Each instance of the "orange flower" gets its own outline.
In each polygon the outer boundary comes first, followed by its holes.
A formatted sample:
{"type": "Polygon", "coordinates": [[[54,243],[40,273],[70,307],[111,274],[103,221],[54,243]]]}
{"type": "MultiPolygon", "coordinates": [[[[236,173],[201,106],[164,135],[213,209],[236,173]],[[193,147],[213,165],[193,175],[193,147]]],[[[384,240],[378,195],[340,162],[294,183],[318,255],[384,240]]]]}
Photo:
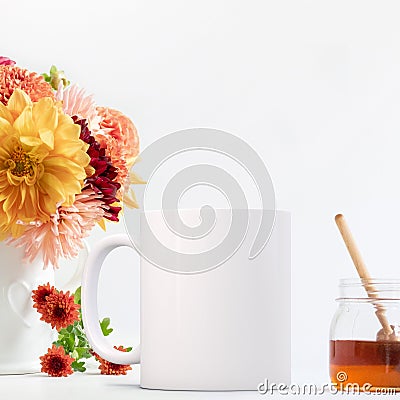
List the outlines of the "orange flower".
{"type": "Polygon", "coordinates": [[[55,98],[50,84],[46,82],[42,76],[38,74],[16,66],[8,65],[0,65],[0,102],[7,106],[8,101],[15,89],[19,88],[29,95],[30,99],[35,102],[42,98],[47,97],[55,98]]]}
{"type": "Polygon", "coordinates": [[[79,315],[78,311],[81,307],[79,305],[74,303],[74,296],[69,294],[69,291],[64,294],[61,290],[60,292],[56,292],[46,296],[46,300],[38,310],[42,315],[41,319],[47,323],[51,324],[52,328],[56,328],[58,331],[71,325],[75,322],[79,320],[79,315]]]}
{"type": "Polygon", "coordinates": [[[106,134],[117,140],[120,145],[122,155],[123,155],[129,168],[132,166],[139,152],[139,137],[136,128],[131,119],[119,111],[117,110],[105,107],[97,107],[97,110],[101,118],[100,127],[106,134]]]}
{"type": "Polygon", "coordinates": [[[40,357],[42,367],[41,371],[51,376],[56,377],[66,377],[74,372],[71,365],[74,360],[75,359],[66,354],[63,347],[57,347],[53,344],[52,348],[49,348],[47,353],[43,356],[40,357]]]}
{"type": "Polygon", "coordinates": [[[121,184],[119,196],[120,200],[125,194],[124,202],[133,207],[137,207],[133,193],[128,193],[129,189],[130,181],[129,171],[134,164],[139,152],[139,137],[135,126],[129,118],[120,112],[111,108],[101,107],[96,107],[101,118],[99,131],[95,132],[95,139],[99,142],[101,146],[106,148],[106,155],[110,158],[112,163],[118,170],[118,174],[116,181],[121,184]]]}
{"type": "Polygon", "coordinates": [[[34,303],[33,307],[37,309],[39,313],[40,312],[45,309],[46,304],[48,296],[53,294],[57,292],[54,286],[50,286],[50,283],[45,284],[47,285],[42,285],[38,286],[37,290],[33,290],[32,293],[33,293],[32,298],[34,303]]]}
{"type": "MultiPolygon", "coordinates": [[[[106,360],[101,357],[96,353],[94,353],[95,358],[100,362],[99,369],[103,375],[126,375],[128,370],[132,370],[132,367],[129,365],[125,365],[115,364],[106,360]]],[[[115,345],[114,348],[120,351],[126,352],[129,351],[122,346],[117,347],[115,345]]]]}

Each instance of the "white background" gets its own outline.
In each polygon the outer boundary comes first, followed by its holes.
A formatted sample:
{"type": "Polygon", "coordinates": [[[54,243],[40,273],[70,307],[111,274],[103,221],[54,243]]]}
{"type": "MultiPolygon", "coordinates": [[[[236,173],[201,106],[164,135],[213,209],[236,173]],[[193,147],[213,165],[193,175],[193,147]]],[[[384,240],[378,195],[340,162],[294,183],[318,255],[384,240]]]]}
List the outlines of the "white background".
{"type": "MultiPolygon", "coordinates": [[[[378,276],[399,275],[400,171],[400,4],[396,1],[320,1],[244,1],[226,0],[178,1],[49,1],[15,0],[2,1],[0,54],[14,58],[19,65],[42,72],[54,64],[65,71],[69,77],[95,95],[98,103],[120,109],[133,119],[139,131],[142,149],[165,134],[181,129],[199,126],[219,128],[240,136],[256,149],[267,165],[275,184],[278,208],[292,211],[293,260],[292,265],[293,381],[327,381],[329,323],[336,306],[337,279],[356,275],[333,222],[335,213],[343,212],[347,217],[373,275],[378,276]]],[[[114,341],[133,345],[137,341],[138,297],[131,290],[137,290],[138,269],[128,267],[135,262],[129,249],[115,253],[106,265],[101,286],[100,313],[113,317],[114,341]]],[[[89,240],[92,244],[104,234],[97,231],[89,240]]],[[[108,232],[124,231],[122,225],[111,227],[108,232]]]]}

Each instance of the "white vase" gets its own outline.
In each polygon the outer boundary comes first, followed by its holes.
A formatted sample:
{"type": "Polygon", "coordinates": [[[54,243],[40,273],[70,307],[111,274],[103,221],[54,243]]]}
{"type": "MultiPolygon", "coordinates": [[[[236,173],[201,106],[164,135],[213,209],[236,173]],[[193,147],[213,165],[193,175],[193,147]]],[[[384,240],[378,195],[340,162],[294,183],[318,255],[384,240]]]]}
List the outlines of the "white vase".
{"type": "MultiPolygon", "coordinates": [[[[54,286],[55,274],[51,266],[44,270],[42,259],[37,259],[33,262],[23,263],[24,252],[23,248],[17,248],[6,245],[4,242],[0,242],[0,374],[19,374],[40,372],[41,367],[39,357],[45,354],[56,338],[57,332],[48,324],[40,320],[40,314],[33,308],[32,291],[40,285],[49,283],[54,286]]],[[[73,277],[75,281],[75,286],[79,286],[78,272],[73,277]]],[[[68,282],[68,288],[72,288],[74,283],[68,282]]],[[[80,265],[83,257],[79,257],[80,265]]],[[[84,255],[86,259],[87,250],[84,255]]]]}

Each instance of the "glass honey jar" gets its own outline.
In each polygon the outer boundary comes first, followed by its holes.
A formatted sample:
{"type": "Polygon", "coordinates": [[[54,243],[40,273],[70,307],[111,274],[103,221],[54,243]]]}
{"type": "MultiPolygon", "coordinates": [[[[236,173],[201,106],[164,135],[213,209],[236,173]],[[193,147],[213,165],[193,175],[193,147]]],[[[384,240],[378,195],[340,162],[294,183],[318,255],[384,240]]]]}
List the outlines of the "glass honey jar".
{"type": "Polygon", "coordinates": [[[342,279],[339,284],[340,296],[336,300],[338,304],[338,308],[333,318],[330,329],[330,375],[332,383],[340,389],[349,386],[358,388],[362,391],[377,391],[383,388],[393,388],[397,391],[400,390],[400,280],[394,279],[342,279]]]}

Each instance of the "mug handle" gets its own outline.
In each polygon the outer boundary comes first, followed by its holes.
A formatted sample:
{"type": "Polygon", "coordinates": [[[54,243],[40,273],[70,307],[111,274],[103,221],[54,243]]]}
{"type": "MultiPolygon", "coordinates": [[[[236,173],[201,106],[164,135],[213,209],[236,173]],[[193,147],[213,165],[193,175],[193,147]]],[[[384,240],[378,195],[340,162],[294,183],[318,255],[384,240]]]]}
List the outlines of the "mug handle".
{"type": "Polygon", "coordinates": [[[89,255],[83,273],[81,295],[81,304],[82,316],[86,335],[90,344],[96,353],[106,360],[116,364],[136,364],[140,363],[140,345],[130,352],[122,352],[111,347],[103,335],[100,326],[99,321],[97,297],[98,297],[98,284],[100,272],[104,261],[107,255],[113,250],[120,247],[127,247],[134,248],[129,238],[126,234],[120,234],[107,237],[103,239],[94,246],[89,255]]]}

